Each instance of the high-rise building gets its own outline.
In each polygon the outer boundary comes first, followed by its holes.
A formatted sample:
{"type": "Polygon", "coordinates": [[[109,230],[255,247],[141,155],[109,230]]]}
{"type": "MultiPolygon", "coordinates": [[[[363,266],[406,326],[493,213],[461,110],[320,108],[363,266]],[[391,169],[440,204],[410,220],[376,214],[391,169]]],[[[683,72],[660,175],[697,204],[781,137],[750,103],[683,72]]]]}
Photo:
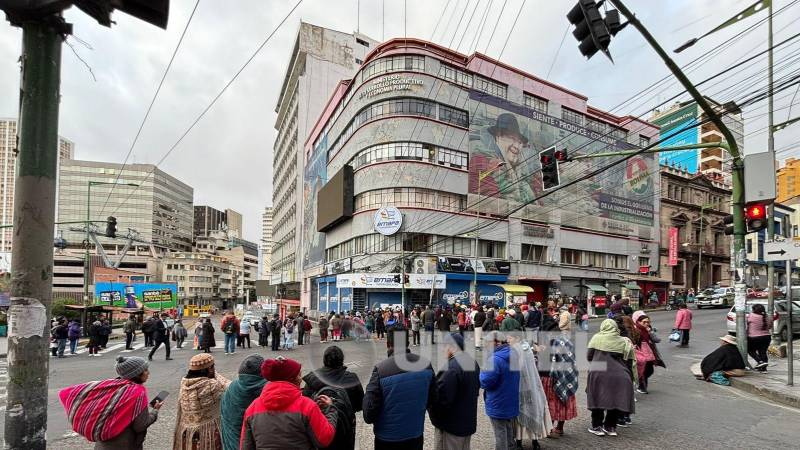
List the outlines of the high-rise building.
{"type": "MultiPolygon", "coordinates": [[[[338,85],[305,143],[301,242],[297,256],[304,270],[302,306],[312,310],[359,310],[383,305],[470,302],[505,304],[574,296],[600,307],[610,294],[629,296],[634,304],[658,291],[662,299],[670,281],[658,276],[660,184],[658,160],[653,154],[640,154],[621,160],[611,157],[585,158],[559,164],[561,188],[544,190],[540,152],[564,148],[571,156],[638,149],[658,140],[659,127],[631,116],[618,116],[591,106],[586,96],[479,53],[467,55],[417,38],[397,38],[374,47],[356,74],[338,85]]],[[[281,240],[283,221],[276,212],[276,241],[281,240]]]]}
{"type": "Polygon", "coordinates": [[[231,209],[226,209],[225,212],[226,217],[227,229],[229,236],[238,238],[242,237],[242,214],[231,209]]]}
{"type": "Polygon", "coordinates": [[[266,280],[270,280],[271,268],[271,254],[273,234],[273,228],[272,207],[265,207],[262,217],[262,236],[259,251],[260,249],[260,279],[266,280]]]}
{"type": "Polygon", "coordinates": [[[272,249],[272,284],[283,284],[283,298],[293,299],[291,306],[299,306],[300,259],[296,258],[300,242],[299,235],[301,220],[301,198],[304,161],[303,147],[310,130],[325,107],[330,94],[342,79],[349,79],[357,72],[366,56],[377,45],[376,41],[358,33],[344,33],[301,22],[276,105],[277,119],[275,123],[277,134],[273,149],[274,166],[273,189],[274,245],[272,249]]]}
{"type": "MultiPolygon", "coordinates": [[[[697,103],[693,101],[681,103],[676,103],[669,108],[662,111],[656,110],[648,120],[661,128],[660,135],[663,140],[659,145],[660,148],[674,146],[702,143],[718,142],[724,140],[723,135],[713,123],[705,121],[705,116],[697,103]]],[[[659,160],[660,164],[682,169],[692,174],[697,173],[721,175],[724,184],[731,185],[732,160],[727,151],[720,147],[667,152],[660,153],[659,160]]],[[[734,136],[740,152],[743,152],[743,118],[741,112],[735,114],[731,113],[723,115],[722,119],[734,136]]],[[[721,109],[722,105],[711,99],[707,98],[712,107],[721,109]]]]}
{"type": "MultiPolygon", "coordinates": [[[[17,119],[0,119],[0,224],[9,225],[13,223],[14,198],[15,192],[17,132],[17,119]]],[[[13,229],[2,229],[0,233],[0,254],[3,258],[0,262],[0,269],[6,269],[11,257],[13,229]]],[[[75,143],[59,136],[58,143],[58,154],[59,164],[64,160],[72,159],[74,155],[75,143]]]]}
{"type": "Polygon", "coordinates": [[[211,232],[223,230],[227,225],[226,213],[209,206],[199,205],[194,205],[194,236],[198,236],[203,237],[208,236],[211,232]]]}
{"type": "MultiPolygon", "coordinates": [[[[122,245],[129,228],[138,232],[139,238],[159,249],[177,251],[190,251],[192,247],[193,227],[193,188],[150,164],[128,164],[123,168],[122,164],[102,162],[73,160],[61,162],[58,213],[58,222],[83,221],[87,219],[87,197],[89,193],[90,221],[105,222],[110,215],[117,219],[117,239],[99,237],[100,242],[107,246],[122,245]],[[119,181],[112,188],[119,174],[119,181]]],[[[58,225],[58,229],[71,247],[81,247],[86,235],[82,232],[70,231],[70,225],[58,225]]],[[[98,231],[101,236],[106,228],[104,223],[98,223],[98,231]]]]}
{"type": "Polygon", "coordinates": [[[796,196],[800,195],[800,159],[792,158],[787,158],[784,162],[784,166],[778,169],[776,178],[777,184],[777,196],[776,200],[779,202],[784,202],[796,196]]]}

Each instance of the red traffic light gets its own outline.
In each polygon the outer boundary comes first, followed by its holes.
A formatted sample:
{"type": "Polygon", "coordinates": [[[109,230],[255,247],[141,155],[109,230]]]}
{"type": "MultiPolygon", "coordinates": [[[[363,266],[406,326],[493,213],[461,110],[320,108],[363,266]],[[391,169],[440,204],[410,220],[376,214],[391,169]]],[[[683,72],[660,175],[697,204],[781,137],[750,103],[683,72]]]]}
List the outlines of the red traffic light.
{"type": "Polygon", "coordinates": [[[547,166],[552,164],[554,160],[552,154],[548,153],[544,153],[540,154],[540,161],[542,165],[543,166],[547,166]]]}
{"type": "Polygon", "coordinates": [[[562,150],[557,150],[554,152],[554,156],[557,161],[562,162],[568,161],[567,160],[568,156],[567,155],[567,150],[565,149],[560,149],[562,150]]]}
{"type": "Polygon", "coordinates": [[[751,220],[766,219],[766,209],[765,205],[761,204],[754,204],[752,205],[748,205],[745,209],[745,216],[747,220],[751,220]]]}

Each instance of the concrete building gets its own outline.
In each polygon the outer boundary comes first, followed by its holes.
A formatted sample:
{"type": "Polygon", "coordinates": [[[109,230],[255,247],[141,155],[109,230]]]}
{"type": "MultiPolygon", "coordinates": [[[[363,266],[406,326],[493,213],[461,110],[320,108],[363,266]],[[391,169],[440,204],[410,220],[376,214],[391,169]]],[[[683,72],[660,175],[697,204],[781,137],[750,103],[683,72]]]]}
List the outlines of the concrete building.
{"type": "Polygon", "coordinates": [[[340,80],[352,77],[359,68],[368,52],[372,50],[378,42],[358,33],[344,33],[301,22],[287,67],[275,109],[277,116],[275,127],[277,134],[273,149],[273,214],[275,226],[271,260],[271,284],[283,284],[281,291],[288,303],[295,307],[299,306],[300,274],[299,245],[301,200],[304,161],[303,145],[312,126],[322,111],[326,101],[340,80]]]}
{"type": "Polygon", "coordinates": [[[780,202],[784,202],[796,196],[800,195],[800,159],[792,158],[787,158],[784,162],[784,166],[777,170],[776,180],[777,184],[777,196],[776,200],[780,202]]]}
{"type": "Polygon", "coordinates": [[[704,289],[718,283],[723,286],[732,286],[730,268],[732,237],[724,234],[726,226],[723,222],[724,217],[730,214],[731,188],[723,182],[721,176],[714,173],[691,173],[683,168],[661,165],[661,233],[660,272],[662,276],[670,280],[673,289],[704,289]],[[674,265],[670,264],[671,230],[675,240],[672,248],[676,255],[674,265]]]}
{"type": "MultiPolygon", "coordinates": [[[[648,120],[652,123],[661,127],[660,133],[664,141],[658,145],[663,147],[701,143],[718,142],[724,139],[718,128],[710,122],[703,123],[705,116],[695,101],[676,103],[667,109],[662,111],[656,110],[648,120]]],[[[730,187],[732,168],[731,158],[727,151],[721,148],[702,149],[660,153],[659,164],[680,167],[693,174],[698,173],[721,175],[724,183],[730,187]]],[[[722,117],[723,121],[733,134],[740,152],[744,152],[743,130],[743,118],[741,112],[735,114],[729,113],[722,117]]],[[[707,98],[712,107],[721,109],[722,105],[712,99],[707,98]]]]}
{"type": "Polygon", "coordinates": [[[271,270],[272,272],[271,256],[273,244],[273,212],[272,207],[265,207],[264,212],[262,215],[262,234],[259,251],[260,251],[260,275],[259,279],[267,280],[271,280],[271,270]]]}
{"type": "Polygon", "coordinates": [[[242,214],[231,209],[226,209],[225,212],[226,217],[227,229],[229,236],[238,238],[242,237],[242,214]]]}
{"type": "MultiPolygon", "coordinates": [[[[83,300],[84,286],[84,250],[77,248],[69,248],[62,250],[56,250],[54,254],[53,277],[53,299],[70,299],[79,301],[83,300]]],[[[128,252],[119,267],[120,271],[126,271],[142,277],[146,281],[156,280],[159,272],[159,257],[163,252],[156,253],[157,249],[153,246],[135,245],[128,252]]],[[[95,291],[94,286],[96,273],[105,267],[102,257],[92,249],[90,256],[89,292],[91,296],[95,291]]],[[[111,261],[118,261],[122,248],[121,244],[113,246],[103,246],[111,261]]]]}
{"type": "MultiPolygon", "coordinates": [[[[404,292],[406,304],[469,302],[473,286],[480,302],[532,301],[565,295],[600,300],[610,294],[636,295],[667,284],[650,273],[658,265],[660,184],[657,161],[653,155],[640,155],[569,188],[546,194],[542,186],[539,152],[555,147],[579,154],[638,148],[658,139],[658,127],[629,116],[620,117],[590,106],[585,96],[478,53],[465,55],[426,41],[410,38],[392,40],[373,48],[354,78],[339,83],[305,144],[301,248],[299,254],[304,270],[302,306],[315,310],[338,310],[400,304],[404,292]],[[405,291],[394,278],[404,272],[410,275],[405,291]]],[[[614,158],[592,158],[561,165],[562,185],[608,165],[614,158]]]]}
{"type": "MultiPolygon", "coordinates": [[[[154,166],[149,164],[128,164],[123,168],[121,164],[104,162],[71,160],[61,162],[58,200],[58,222],[83,221],[87,219],[87,195],[91,183],[90,220],[104,222],[110,215],[117,218],[117,239],[99,237],[100,242],[105,246],[122,246],[129,228],[138,232],[139,239],[154,245],[159,253],[164,250],[177,251],[190,251],[192,246],[193,224],[193,188],[154,166]],[[113,186],[120,170],[123,170],[117,185],[113,186]]],[[[57,229],[72,248],[81,247],[85,237],[85,233],[70,231],[70,225],[58,225],[57,229]]],[[[105,233],[105,224],[98,224],[99,234],[105,233]]]]}
{"type": "Polygon", "coordinates": [[[179,300],[185,304],[205,305],[212,304],[225,308],[236,298],[236,288],[233,279],[236,269],[232,269],[230,261],[225,257],[203,252],[178,252],[171,253],[160,261],[160,277],[166,282],[173,282],[177,284],[179,300]]]}
{"type": "MultiPolygon", "coordinates": [[[[17,121],[17,119],[0,119],[0,224],[13,224],[13,219],[16,171],[17,121]]],[[[12,247],[13,229],[1,229],[0,234],[0,270],[9,270],[12,247]]],[[[58,161],[67,160],[74,158],[75,144],[60,136],[58,142],[58,161]]]]}
{"type": "Polygon", "coordinates": [[[208,236],[211,232],[223,230],[226,225],[226,213],[209,206],[195,205],[194,208],[194,236],[208,236]]]}

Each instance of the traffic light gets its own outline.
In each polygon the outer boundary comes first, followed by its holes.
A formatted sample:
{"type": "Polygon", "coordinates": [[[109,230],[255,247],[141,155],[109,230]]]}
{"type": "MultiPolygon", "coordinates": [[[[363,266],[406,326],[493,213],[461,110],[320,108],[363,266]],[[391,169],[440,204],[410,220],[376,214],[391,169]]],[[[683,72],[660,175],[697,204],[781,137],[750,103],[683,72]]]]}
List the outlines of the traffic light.
{"type": "Polygon", "coordinates": [[[723,219],[723,223],[725,226],[724,234],[727,235],[733,235],[734,233],[734,228],[733,223],[734,219],[732,214],[727,214],[723,219]]]}
{"type": "Polygon", "coordinates": [[[106,236],[112,238],[116,238],[117,224],[117,220],[114,216],[109,216],[107,219],[106,236]]]}
{"type": "Polygon", "coordinates": [[[744,213],[747,226],[747,232],[750,233],[759,231],[765,229],[767,226],[767,206],[761,203],[752,203],[745,206],[745,210],[744,213]]]}
{"type": "Polygon", "coordinates": [[[573,35],[579,42],[579,50],[588,60],[598,51],[602,51],[613,63],[608,47],[613,36],[628,24],[620,22],[620,16],[617,10],[607,10],[605,19],[601,14],[599,8],[603,1],[597,2],[593,0],[579,0],[566,16],[569,22],[576,26],[573,35]]]}
{"type": "Polygon", "coordinates": [[[565,149],[556,151],[554,146],[539,153],[540,158],[542,178],[543,188],[546,190],[556,187],[560,184],[559,169],[559,162],[567,160],[567,154],[565,149]]]}
{"type": "Polygon", "coordinates": [[[169,0],[0,0],[0,9],[4,11],[12,25],[20,25],[24,22],[42,20],[51,15],[58,14],[74,5],[88,15],[95,19],[99,24],[110,27],[112,23],[111,14],[116,9],[153,25],[166,29],[169,11],[169,0]]]}

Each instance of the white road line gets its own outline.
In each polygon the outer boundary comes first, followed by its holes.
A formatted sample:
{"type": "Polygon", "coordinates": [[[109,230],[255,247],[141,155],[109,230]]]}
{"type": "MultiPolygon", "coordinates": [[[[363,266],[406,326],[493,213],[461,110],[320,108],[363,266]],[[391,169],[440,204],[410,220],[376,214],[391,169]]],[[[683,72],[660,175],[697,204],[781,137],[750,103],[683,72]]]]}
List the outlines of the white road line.
{"type": "Polygon", "coordinates": [[[144,343],[143,342],[139,342],[132,345],[132,349],[130,350],[122,350],[121,353],[127,353],[135,351],[140,349],[144,347],[144,343]]]}
{"type": "Polygon", "coordinates": [[[100,352],[102,354],[109,353],[116,349],[124,346],[124,343],[120,343],[108,347],[100,352]]]}

